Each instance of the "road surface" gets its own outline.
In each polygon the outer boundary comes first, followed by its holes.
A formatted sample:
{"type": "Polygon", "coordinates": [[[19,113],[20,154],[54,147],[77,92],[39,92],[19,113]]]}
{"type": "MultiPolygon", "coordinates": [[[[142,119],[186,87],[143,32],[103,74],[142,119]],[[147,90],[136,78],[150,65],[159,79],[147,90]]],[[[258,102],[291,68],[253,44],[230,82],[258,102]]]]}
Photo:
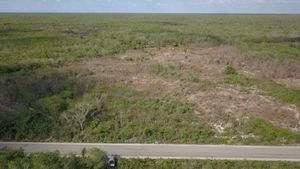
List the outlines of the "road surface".
{"type": "Polygon", "coordinates": [[[89,149],[95,147],[100,149],[110,154],[117,154],[124,158],[151,158],[156,159],[160,158],[165,159],[216,159],[239,160],[250,160],[273,161],[300,161],[300,146],[245,146],[223,145],[202,145],[168,144],[108,144],[86,143],[42,143],[20,142],[0,142],[0,150],[6,150],[22,148],[28,153],[45,152],[50,152],[59,150],[62,155],[67,155],[71,153],[78,155],[80,155],[83,148],[89,149]]]}

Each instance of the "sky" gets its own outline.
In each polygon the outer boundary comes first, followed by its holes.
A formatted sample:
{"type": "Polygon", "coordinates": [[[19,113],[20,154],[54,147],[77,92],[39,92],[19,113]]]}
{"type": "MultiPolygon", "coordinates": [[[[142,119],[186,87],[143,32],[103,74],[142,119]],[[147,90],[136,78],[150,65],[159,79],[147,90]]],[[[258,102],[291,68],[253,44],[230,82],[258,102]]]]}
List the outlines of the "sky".
{"type": "Polygon", "coordinates": [[[0,0],[0,12],[70,12],[99,13],[112,13],[116,12],[121,13],[295,13],[300,14],[300,0],[0,0]]]}

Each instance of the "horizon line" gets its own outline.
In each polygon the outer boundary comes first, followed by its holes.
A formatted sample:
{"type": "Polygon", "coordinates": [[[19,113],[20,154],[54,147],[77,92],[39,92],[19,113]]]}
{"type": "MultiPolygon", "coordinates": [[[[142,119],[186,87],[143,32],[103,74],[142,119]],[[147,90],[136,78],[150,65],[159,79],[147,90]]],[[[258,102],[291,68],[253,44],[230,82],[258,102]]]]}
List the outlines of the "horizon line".
{"type": "Polygon", "coordinates": [[[1,12],[0,10],[0,14],[213,14],[230,15],[234,14],[249,15],[300,15],[300,11],[299,13],[271,13],[265,12],[267,13],[246,12],[231,12],[233,13],[225,12],[201,12],[203,13],[199,12],[74,12],[68,12],[64,11],[60,12],[50,12],[52,11],[46,12],[30,12],[26,11],[10,12],[1,12]]]}

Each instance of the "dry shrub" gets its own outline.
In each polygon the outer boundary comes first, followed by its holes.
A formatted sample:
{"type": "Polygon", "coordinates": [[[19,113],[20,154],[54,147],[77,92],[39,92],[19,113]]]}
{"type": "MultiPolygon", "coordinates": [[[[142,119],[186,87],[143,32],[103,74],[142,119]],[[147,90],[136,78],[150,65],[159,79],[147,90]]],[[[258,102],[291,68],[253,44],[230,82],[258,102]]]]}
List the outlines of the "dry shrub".
{"type": "Polygon", "coordinates": [[[296,79],[300,79],[300,64],[290,61],[281,61],[267,60],[269,61],[264,61],[259,63],[259,61],[256,62],[256,69],[254,69],[258,72],[257,74],[258,76],[263,78],[282,79],[291,78],[296,79]]]}
{"type": "Polygon", "coordinates": [[[189,52],[193,54],[205,55],[205,57],[201,60],[207,64],[213,64],[226,66],[231,65],[240,69],[244,67],[245,67],[246,63],[244,63],[251,59],[247,59],[253,56],[252,55],[236,52],[232,47],[224,45],[225,46],[211,47],[203,45],[202,46],[198,46],[198,48],[195,47],[189,50],[192,51],[193,49],[193,52],[189,52]],[[198,53],[197,51],[198,49],[198,53]]]}
{"type": "Polygon", "coordinates": [[[227,65],[231,65],[239,69],[242,69],[249,72],[254,73],[256,77],[260,78],[275,79],[285,79],[289,78],[296,79],[300,79],[300,64],[296,62],[289,60],[264,59],[255,55],[256,54],[239,52],[235,51],[232,47],[228,46],[222,46],[214,50],[214,55],[205,58],[207,64],[218,64],[226,66],[227,65]]]}

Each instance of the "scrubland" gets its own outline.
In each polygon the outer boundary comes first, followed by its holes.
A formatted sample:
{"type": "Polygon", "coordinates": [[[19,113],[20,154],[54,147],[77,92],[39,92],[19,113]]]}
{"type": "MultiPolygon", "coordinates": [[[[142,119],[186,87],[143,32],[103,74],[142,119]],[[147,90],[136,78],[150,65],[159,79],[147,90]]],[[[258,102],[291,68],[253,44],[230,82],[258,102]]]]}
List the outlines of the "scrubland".
{"type": "MultiPolygon", "coordinates": [[[[299,145],[300,138],[300,15],[220,15],[164,14],[1,14],[0,19],[0,137],[1,141],[40,141],[154,143],[235,144],[268,145],[299,145]]],[[[168,161],[158,165],[177,165],[172,161],[168,161]]],[[[140,161],[124,161],[124,166],[140,161]]],[[[211,165],[197,161],[195,165],[211,165]]],[[[233,165],[244,166],[243,162],[238,162],[233,165]]],[[[187,166],[193,166],[192,162],[188,162],[187,166]]],[[[156,162],[149,160],[149,165],[156,162]]],[[[223,164],[228,162],[215,162],[223,164]]]]}

